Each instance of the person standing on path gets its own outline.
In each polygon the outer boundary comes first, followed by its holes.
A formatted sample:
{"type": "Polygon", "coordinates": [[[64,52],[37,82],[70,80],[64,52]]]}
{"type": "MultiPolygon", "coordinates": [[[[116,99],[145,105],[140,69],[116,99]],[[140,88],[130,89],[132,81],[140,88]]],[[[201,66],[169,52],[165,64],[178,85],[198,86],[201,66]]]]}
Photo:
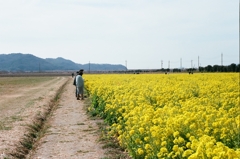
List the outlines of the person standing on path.
{"type": "Polygon", "coordinates": [[[83,70],[80,70],[78,75],[76,76],[76,80],[77,94],[77,100],[79,100],[80,96],[82,101],[84,99],[83,94],[84,83],[84,79],[82,78],[83,72],[83,70]]]}
{"type": "Polygon", "coordinates": [[[74,78],[73,84],[75,87],[75,95],[77,98],[77,90],[76,81],[76,77],[79,73],[79,70],[78,72],[77,70],[76,75],[74,78]]]}

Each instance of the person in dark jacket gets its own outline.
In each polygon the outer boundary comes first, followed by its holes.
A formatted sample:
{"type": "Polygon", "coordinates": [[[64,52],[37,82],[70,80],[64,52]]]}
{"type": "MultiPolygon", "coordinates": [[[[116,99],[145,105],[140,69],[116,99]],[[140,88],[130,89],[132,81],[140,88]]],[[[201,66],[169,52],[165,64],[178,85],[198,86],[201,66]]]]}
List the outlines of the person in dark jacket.
{"type": "MultiPolygon", "coordinates": [[[[73,85],[77,86],[76,85],[76,77],[79,73],[79,70],[78,72],[77,70],[76,75],[74,78],[73,85]]],[[[77,96],[77,88],[76,86],[75,93],[76,98],[77,96]]]]}

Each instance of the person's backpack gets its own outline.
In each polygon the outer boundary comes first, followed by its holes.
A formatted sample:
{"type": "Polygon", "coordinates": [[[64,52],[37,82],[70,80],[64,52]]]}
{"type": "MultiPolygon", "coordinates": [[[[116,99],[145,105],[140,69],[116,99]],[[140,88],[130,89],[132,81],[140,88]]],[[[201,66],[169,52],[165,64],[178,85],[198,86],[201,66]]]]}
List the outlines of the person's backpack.
{"type": "Polygon", "coordinates": [[[73,85],[77,86],[76,85],[76,78],[75,76],[73,83],[73,85]]]}

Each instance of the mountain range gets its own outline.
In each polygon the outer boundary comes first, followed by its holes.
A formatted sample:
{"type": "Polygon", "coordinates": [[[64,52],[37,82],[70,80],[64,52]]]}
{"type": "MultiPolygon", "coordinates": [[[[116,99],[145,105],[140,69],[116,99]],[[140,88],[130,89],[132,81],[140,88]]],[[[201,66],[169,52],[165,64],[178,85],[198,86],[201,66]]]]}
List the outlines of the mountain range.
{"type": "Polygon", "coordinates": [[[126,70],[126,67],[120,64],[117,65],[113,64],[96,64],[92,63],[84,64],[78,64],[73,62],[73,61],[65,59],[61,57],[55,58],[57,59],[51,58],[47,58],[45,59],[37,57],[31,54],[13,53],[9,54],[0,54],[0,71],[5,71],[14,72],[19,71],[24,72],[28,71],[32,72],[49,71],[75,71],[81,69],[93,71],[122,71],[126,70]]]}

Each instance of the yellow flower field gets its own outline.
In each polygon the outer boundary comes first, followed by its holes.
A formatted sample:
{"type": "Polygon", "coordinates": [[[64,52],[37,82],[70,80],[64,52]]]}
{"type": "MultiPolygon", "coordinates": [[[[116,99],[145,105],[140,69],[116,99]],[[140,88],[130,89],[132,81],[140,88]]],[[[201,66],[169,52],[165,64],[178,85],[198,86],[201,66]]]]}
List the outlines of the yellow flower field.
{"type": "Polygon", "coordinates": [[[227,159],[236,159],[240,158],[240,127],[239,84],[239,74],[235,73],[219,73],[211,74],[201,73],[192,75],[186,74],[133,74],[85,75],[85,86],[91,95],[92,103],[89,111],[104,118],[111,126],[110,134],[116,137],[123,148],[127,149],[132,157],[138,159],[175,158],[183,158],[196,159],[200,158],[227,159]]]}

